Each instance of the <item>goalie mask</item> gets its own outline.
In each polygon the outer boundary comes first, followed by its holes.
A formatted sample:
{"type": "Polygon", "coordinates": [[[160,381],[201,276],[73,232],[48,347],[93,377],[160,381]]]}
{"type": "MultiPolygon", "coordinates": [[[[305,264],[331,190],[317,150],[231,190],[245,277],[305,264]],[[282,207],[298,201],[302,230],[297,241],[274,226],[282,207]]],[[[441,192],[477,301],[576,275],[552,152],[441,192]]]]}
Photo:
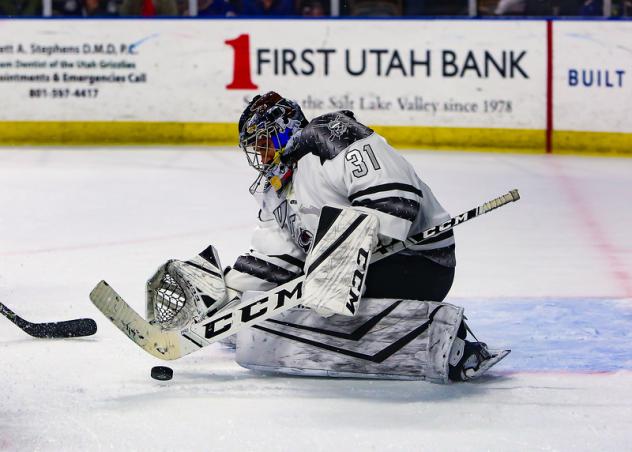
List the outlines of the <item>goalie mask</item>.
{"type": "Polygon", "coordinates": [[[297,103],[284,98],[277,93],[272,91],[262,95],[255,96],[241,116],[239,122],[239,136],[240,146],[247,156],[249,165],[256,169],[260,173],[249,189],[252,194],[258,191],[265,191],[272,187],[278,192],[291,180],[292,172],[291,166],[282,163],[281,158],[289,142],[296,133],[308,123],[297,103]]]}

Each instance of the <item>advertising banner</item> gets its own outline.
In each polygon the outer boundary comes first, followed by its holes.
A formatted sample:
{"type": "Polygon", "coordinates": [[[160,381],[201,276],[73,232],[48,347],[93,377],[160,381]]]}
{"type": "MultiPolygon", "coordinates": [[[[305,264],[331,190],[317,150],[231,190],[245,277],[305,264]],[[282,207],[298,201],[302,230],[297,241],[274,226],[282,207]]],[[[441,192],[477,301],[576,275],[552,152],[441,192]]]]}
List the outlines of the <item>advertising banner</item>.
{"type": "Polygon", "coordinates": [[[235,125],[246,103],[257,93],[273,90],[299,102],[309,118],[329,111],[347,109],[395,143],[414,147],[493,148],[544,152],[586,150],[631,152],[632,132],[628,105],[632,105],[632,53],[626,45],[632,35],[632,21],[458,20],[303,20],[235,19],[199,20],[182,18],[147,20],[6,20],[0,28],[0,92],[5,106],[0,112],[0,143],[146,143],[235,144],[235,125]]]}
{"type": "Polygon", "coordinates": [[[352,109],[364,122],[380,125],[543,129],[545,122],[544,112],[546,47],[543,23],[532,22],[354,21],[178,20],[145,21],[53,20],[4,22],[0,32],[0,92],[8,108],[0,110],[0,120],[20,120],[218,122],[236,122],[246,100],[259,91],[276,90],[302,103],[308,117],[336,109],[352,109]]]}
{"type": "Polygon", "coordinates": [[[632,45],[632,22],[586,22],[555,22],[554,47],[554,114],[556,130],[632,133],[632,45]]]}

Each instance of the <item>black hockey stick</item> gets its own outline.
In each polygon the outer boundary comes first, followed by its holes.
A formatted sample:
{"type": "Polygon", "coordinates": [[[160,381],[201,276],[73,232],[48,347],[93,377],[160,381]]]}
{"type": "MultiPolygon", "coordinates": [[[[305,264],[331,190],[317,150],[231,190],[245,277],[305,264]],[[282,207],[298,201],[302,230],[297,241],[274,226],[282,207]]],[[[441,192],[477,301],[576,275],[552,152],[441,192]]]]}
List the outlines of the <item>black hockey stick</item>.
{"type": "Polygon", "coordinates": [[[76,319],[65,321],[42,323],[32,323],[20,317],[0,302],[0,313],[1,313],[25,332],[30,335],[37,338],[65,338],[89,336],[95,334],[97,330],[96,322],[92,319],[88,318],[76,319]]]}

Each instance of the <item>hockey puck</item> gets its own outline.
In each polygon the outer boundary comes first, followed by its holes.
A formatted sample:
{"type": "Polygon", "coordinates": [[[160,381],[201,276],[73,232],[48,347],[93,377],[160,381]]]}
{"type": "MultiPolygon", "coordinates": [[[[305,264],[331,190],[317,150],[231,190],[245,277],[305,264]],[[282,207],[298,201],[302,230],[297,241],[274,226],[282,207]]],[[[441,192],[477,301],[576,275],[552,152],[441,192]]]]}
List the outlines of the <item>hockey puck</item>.
{"type": "Polygon", "coordinates": [[[165,381],[172,379],[173,375],[173,371],[171,368],[164,366],[156,366],[151,369],[151,377],[157,380],[165,381]]]}

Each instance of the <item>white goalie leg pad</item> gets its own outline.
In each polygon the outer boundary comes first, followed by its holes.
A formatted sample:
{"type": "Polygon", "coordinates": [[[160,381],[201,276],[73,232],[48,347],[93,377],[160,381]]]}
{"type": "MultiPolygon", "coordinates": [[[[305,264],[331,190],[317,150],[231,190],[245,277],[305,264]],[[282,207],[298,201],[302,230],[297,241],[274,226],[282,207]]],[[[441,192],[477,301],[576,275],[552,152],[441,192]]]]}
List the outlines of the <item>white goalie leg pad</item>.
{"type": "Polygon", "coordinates": [[[147,282],[146,299],[146,305],[147,321],[152,322],[157,322],[164,328],[182,328],[199,321],[205,317],[214,313],[228,302],[228,296],[221,266],[217,252],[213,246],[209,247],[188,261],[170,260],[161,266],[147,282]]]}
{"type": "Polygon", "coordinates": [[[339,209],[326,206],[322,209],[317,232],[311,249],[306,259],[305,268],[306,279],[303,288],[303,304],[311,308],[322,316],[337,314],[348,316],[355,315],[363,292],[367,270],[372,251],[377,243],[378,219],[373,215],[350,209],[339,209]]]}
{"type": "Polygon", "coordinates": [[[452,348],[457,338],[457,332],[463,318],[463,308],[445,303],[390,299],[364,299],[354,317],[334,315],[325,319],[309,309],[295,308],[238,333],[236,360],[239,365],[249,369],[295,375],[414,380],[425,380],[437,383],[447,383],[452,348]]]}

